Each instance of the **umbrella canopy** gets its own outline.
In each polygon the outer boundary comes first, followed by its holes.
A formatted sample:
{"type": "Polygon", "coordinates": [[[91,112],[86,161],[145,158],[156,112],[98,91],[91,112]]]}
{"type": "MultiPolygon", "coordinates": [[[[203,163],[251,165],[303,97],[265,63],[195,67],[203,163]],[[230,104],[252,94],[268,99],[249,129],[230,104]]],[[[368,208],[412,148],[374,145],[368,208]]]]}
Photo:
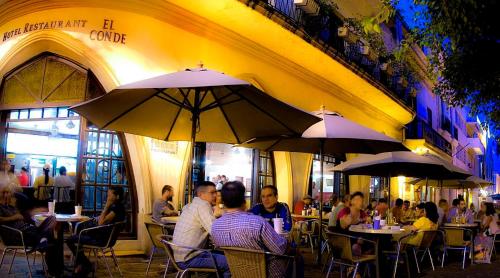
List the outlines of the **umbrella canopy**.
{"type": "Polygon", "coordinates": [[[430,186],[440,188],[440,187],[445,188],[468,189],[480,188],[486,186],[493,184],[490,182],[475,176],[471,176],[465,179],[456,179],[434,180],[430,180],[426,181],[425,179],[418,178],[411,181],[409,183],[414,185],[421,186],[429,185],[430,186]]]}
{"type": "Polygon", "coordinates": [[[383,134],[358,124],[341,116],[336,113],[324,111],[314,113],[323,120],[311,126],[303,133],[301,137],[284,135],[275,137],[268,137],[254,138],[246,142],[242,145],[267,151],[282,151],[312,153],[319,153],[321,144],[323,144],[323,154],[336,155],[342,155],[346,153],[357,153],[374,154],[383,152],[398,151],[404,151],[408,150],[401,142],[383,134]]]}
{"type": "Polygon", "coordinates": [[[441,159],[431,155],[419,155],[412,152],[388,152],[375,155],[361,155],[334,167],[334,171],[340,171],[350,175],[365,175],[391,177],[402,176],[426,178],[437,179],[445,179],[449,178],[464,179],[471,175],[450,163],[446,163],[441,159]]]}
{"type": "MultiPolygon", "coordinates": [[[[105,95],[72,107],[71,110],[75,111],[102,129],[107,129],[140,135],[168,141],[192,141],[191,162],[194,154],[195,142],[241,143],[251,138],[262,136],[274,136],[278,135],[297,136],[320,119],[273,98],[246,82],[215,71],[200,68],[163,75],[121,86],[105,95]]],[[[188,198],[191,198],[193,165],[188,180],[188,198]]]]}
{"type": "Polygon", "coordinates": [[[311,125],[319,121],[320,119],[273,98],[246,82],[215,71],[204,69],[196,69],[167,74],[121,86],[105,95],[72,107],[72,109],[86,118],[100,128],[130,133],[168,141],[197,141],[202,142],[241,143],[251,138],[261,136],[286,135],[290,136],[300,134],[311,125]]]}

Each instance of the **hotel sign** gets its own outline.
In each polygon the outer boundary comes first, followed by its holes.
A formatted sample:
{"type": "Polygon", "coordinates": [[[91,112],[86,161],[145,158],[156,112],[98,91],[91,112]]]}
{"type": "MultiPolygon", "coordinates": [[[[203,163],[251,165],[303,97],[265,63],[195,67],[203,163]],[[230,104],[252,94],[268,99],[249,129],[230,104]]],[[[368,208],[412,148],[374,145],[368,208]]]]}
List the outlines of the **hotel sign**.
{"type": "MultiPolygon", "coordinates": [[[[27,22],[22,26],[3,33],[2,42],[6,41],[17,36],[36,31],[55,29],[85,29],[89,20],[81,19],[75,19],[73,20],[58,20],[35,22],[27,22]]],[[[99,41],[110,42],[118,44],[126,44],[126,33],[116,32],[113,19],[103,19],[103,22],[100,28],[90,30],[89,35],[90,40],[99,41]]]]}

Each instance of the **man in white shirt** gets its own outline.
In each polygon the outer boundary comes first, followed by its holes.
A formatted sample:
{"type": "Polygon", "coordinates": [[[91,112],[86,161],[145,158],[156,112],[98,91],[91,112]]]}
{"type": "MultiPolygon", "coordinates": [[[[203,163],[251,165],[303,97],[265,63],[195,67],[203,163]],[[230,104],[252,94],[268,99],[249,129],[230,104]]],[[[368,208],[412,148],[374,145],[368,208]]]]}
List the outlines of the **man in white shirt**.
{"type": "MultiPolygon", "coordinates": [[[[173,243],[177,245],[195,248],[206,248],[210,235],[212,224],[215,219],[212,208],[215,204],[216,198],[216,189],[214,183],[207,181],[199,184],[196,189],[197,197],[193,198],[192,202],[184,207],[175,227],[173,238],[173,243]]],[[[223,277],[230,277],[229,268],[224,255],[197,251],[180,248],[174,248],[174,256],[176,261],[183,267],[213,268],[214,266],[210,255],[215,259],[217,269],[223,273],[223,277]]]]}

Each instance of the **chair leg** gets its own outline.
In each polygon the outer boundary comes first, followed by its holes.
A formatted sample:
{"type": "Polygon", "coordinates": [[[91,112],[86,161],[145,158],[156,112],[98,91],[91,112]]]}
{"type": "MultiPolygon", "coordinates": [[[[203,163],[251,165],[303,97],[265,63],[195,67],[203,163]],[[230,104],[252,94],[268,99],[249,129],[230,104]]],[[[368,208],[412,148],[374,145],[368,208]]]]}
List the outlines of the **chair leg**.
{"type": "Polygon", "coordinates": [[[117,269],[118,269],[120,276],[121,277],[123,277],[123,275],[119,266],[115,253],[113,248],[111,247],[110,249],[113,259],[114,262],[117,269]]]}
{"type": "Polygon", "coordinates": [[[333,255],[330,261],[330,262],[326,276],[326,278],[330,277],[329,276],[334,263],[334,258],[333,255]]]}
{"type": "Polygon", "coordinates": [[[28,265],[29,277],[31,278],[32,276],[31,265],[30,267],[29,256],[28,254],[25,249],[25,253],[24,253],[27,265],[28,265]]]}
{"type": "Polygon", "coordinates": [[[314,244],[312,238],[312,236],[310,235],[308,235],[309,240],[311,248],[311,251],[314,256],[314,244]]]}
{"type": "Polygon", "coordinates": [[[0,262],[0,269],[3,264],[4,259],[5,255],[8,250],[9,249],[5,248],[2,253],[2,256],[0,262]]]}
{"type": "Polygon", "coordinates": [[[442,268],[444,268],[444,264],[446,252],[446,248],[444,248],[443,253],[441,265],[442,268]]]}
{"type": "Polygon", "coordinates": [[[412,247],[413,252],[416,265],[417,269],[417,271],[420,275],[420,270],[418,260],[415,249],[413,248],[412,247]]]}
{"type": "Polygon", "coordinates": [[[464,248],[463,251],[463,256],[462,269],[465,269],[465,265],[466,255],[466,248],[464,248]]]}
{"type": "Polygon", "coordinates": [[[105,254],[104,249],[99,250],[101,251],[103,258],[103,260],[105,264],[107,271],[110,277],[113,277],[112,273],[107,261],[105,254]]]}
{"type": "Polygon", "coordinates": [[[151,250],[148,263],[146,272],[146,276],[148,276],[149,271],[153,256],[156,249],[156,248],[154,245],[153,248],[151,250]]]}
{"type": "Polygon", "coordinates": [[[430,260],[433,272],[434,270],[435,272],[435,269],[432,256],[429,248],[427,248],[426,251],[428,253],[430,260]]]}
{"type": "Polygon", "coordinates": [[[396,276],[398,266],[399,260],[399,252],[396,257],[395,263],[394,266],[393,273],[392,277],[395,278],[396,276]]]}
{"type": "Polygon", "coordinates": [[[168,272],[169,262],[170,264],[170,258],[168,258],[166,266],[164,273],[163,278],[166,278],[166,276],[168,272]]]}
{"type": "Polygon", "coordinates": [[[356,278],[357,270],[358,272],[359,263],[356,263],[355,268],[353,274],[353,276],[351,277],[356,278]]]}
{"type": "Polygon", "coordinates": [[[11,274],[11,271],[13,264],[14,261],[17,253],[17,249],[14,249],[14,253],[11,261],[8,274],[11,274]]]}

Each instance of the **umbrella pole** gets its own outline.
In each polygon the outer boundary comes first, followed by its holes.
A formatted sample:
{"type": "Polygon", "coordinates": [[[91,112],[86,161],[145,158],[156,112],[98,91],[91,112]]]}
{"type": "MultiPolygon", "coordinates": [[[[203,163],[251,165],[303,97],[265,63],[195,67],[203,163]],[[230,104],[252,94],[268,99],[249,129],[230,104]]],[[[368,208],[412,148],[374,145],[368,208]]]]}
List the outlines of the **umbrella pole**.
{"type": "Polygon", "coordinates": [[[317,256],[318,261],[318,265],[321,265],[322,259],[321,249],[322,239],[322,232],[323,226],[322,228],[323,216],[323,198],[324,176],[324,154],[323,156],[324,150],[324,141],[322,138],[320,141],[320,150],[319,154],[320,158],[320,196],[319,201],[320,199],[319,216],[319,239],[318,258],[317,256]]]}
{"type": "Polygon", "coordinates": [[[188,179],[188,202],[191,202],[193,195],[193,180],[194,170],[195,148],[196,140],[197,126],[199,121],[200,111],[200,105],[199,100],[200,96],[200,92],[197,88],[195,91],[195,96],[193,106],[192,115],[192,119],[191,142],[191,153],[189,159],[189,163],[190,167],[188,179]]]}

